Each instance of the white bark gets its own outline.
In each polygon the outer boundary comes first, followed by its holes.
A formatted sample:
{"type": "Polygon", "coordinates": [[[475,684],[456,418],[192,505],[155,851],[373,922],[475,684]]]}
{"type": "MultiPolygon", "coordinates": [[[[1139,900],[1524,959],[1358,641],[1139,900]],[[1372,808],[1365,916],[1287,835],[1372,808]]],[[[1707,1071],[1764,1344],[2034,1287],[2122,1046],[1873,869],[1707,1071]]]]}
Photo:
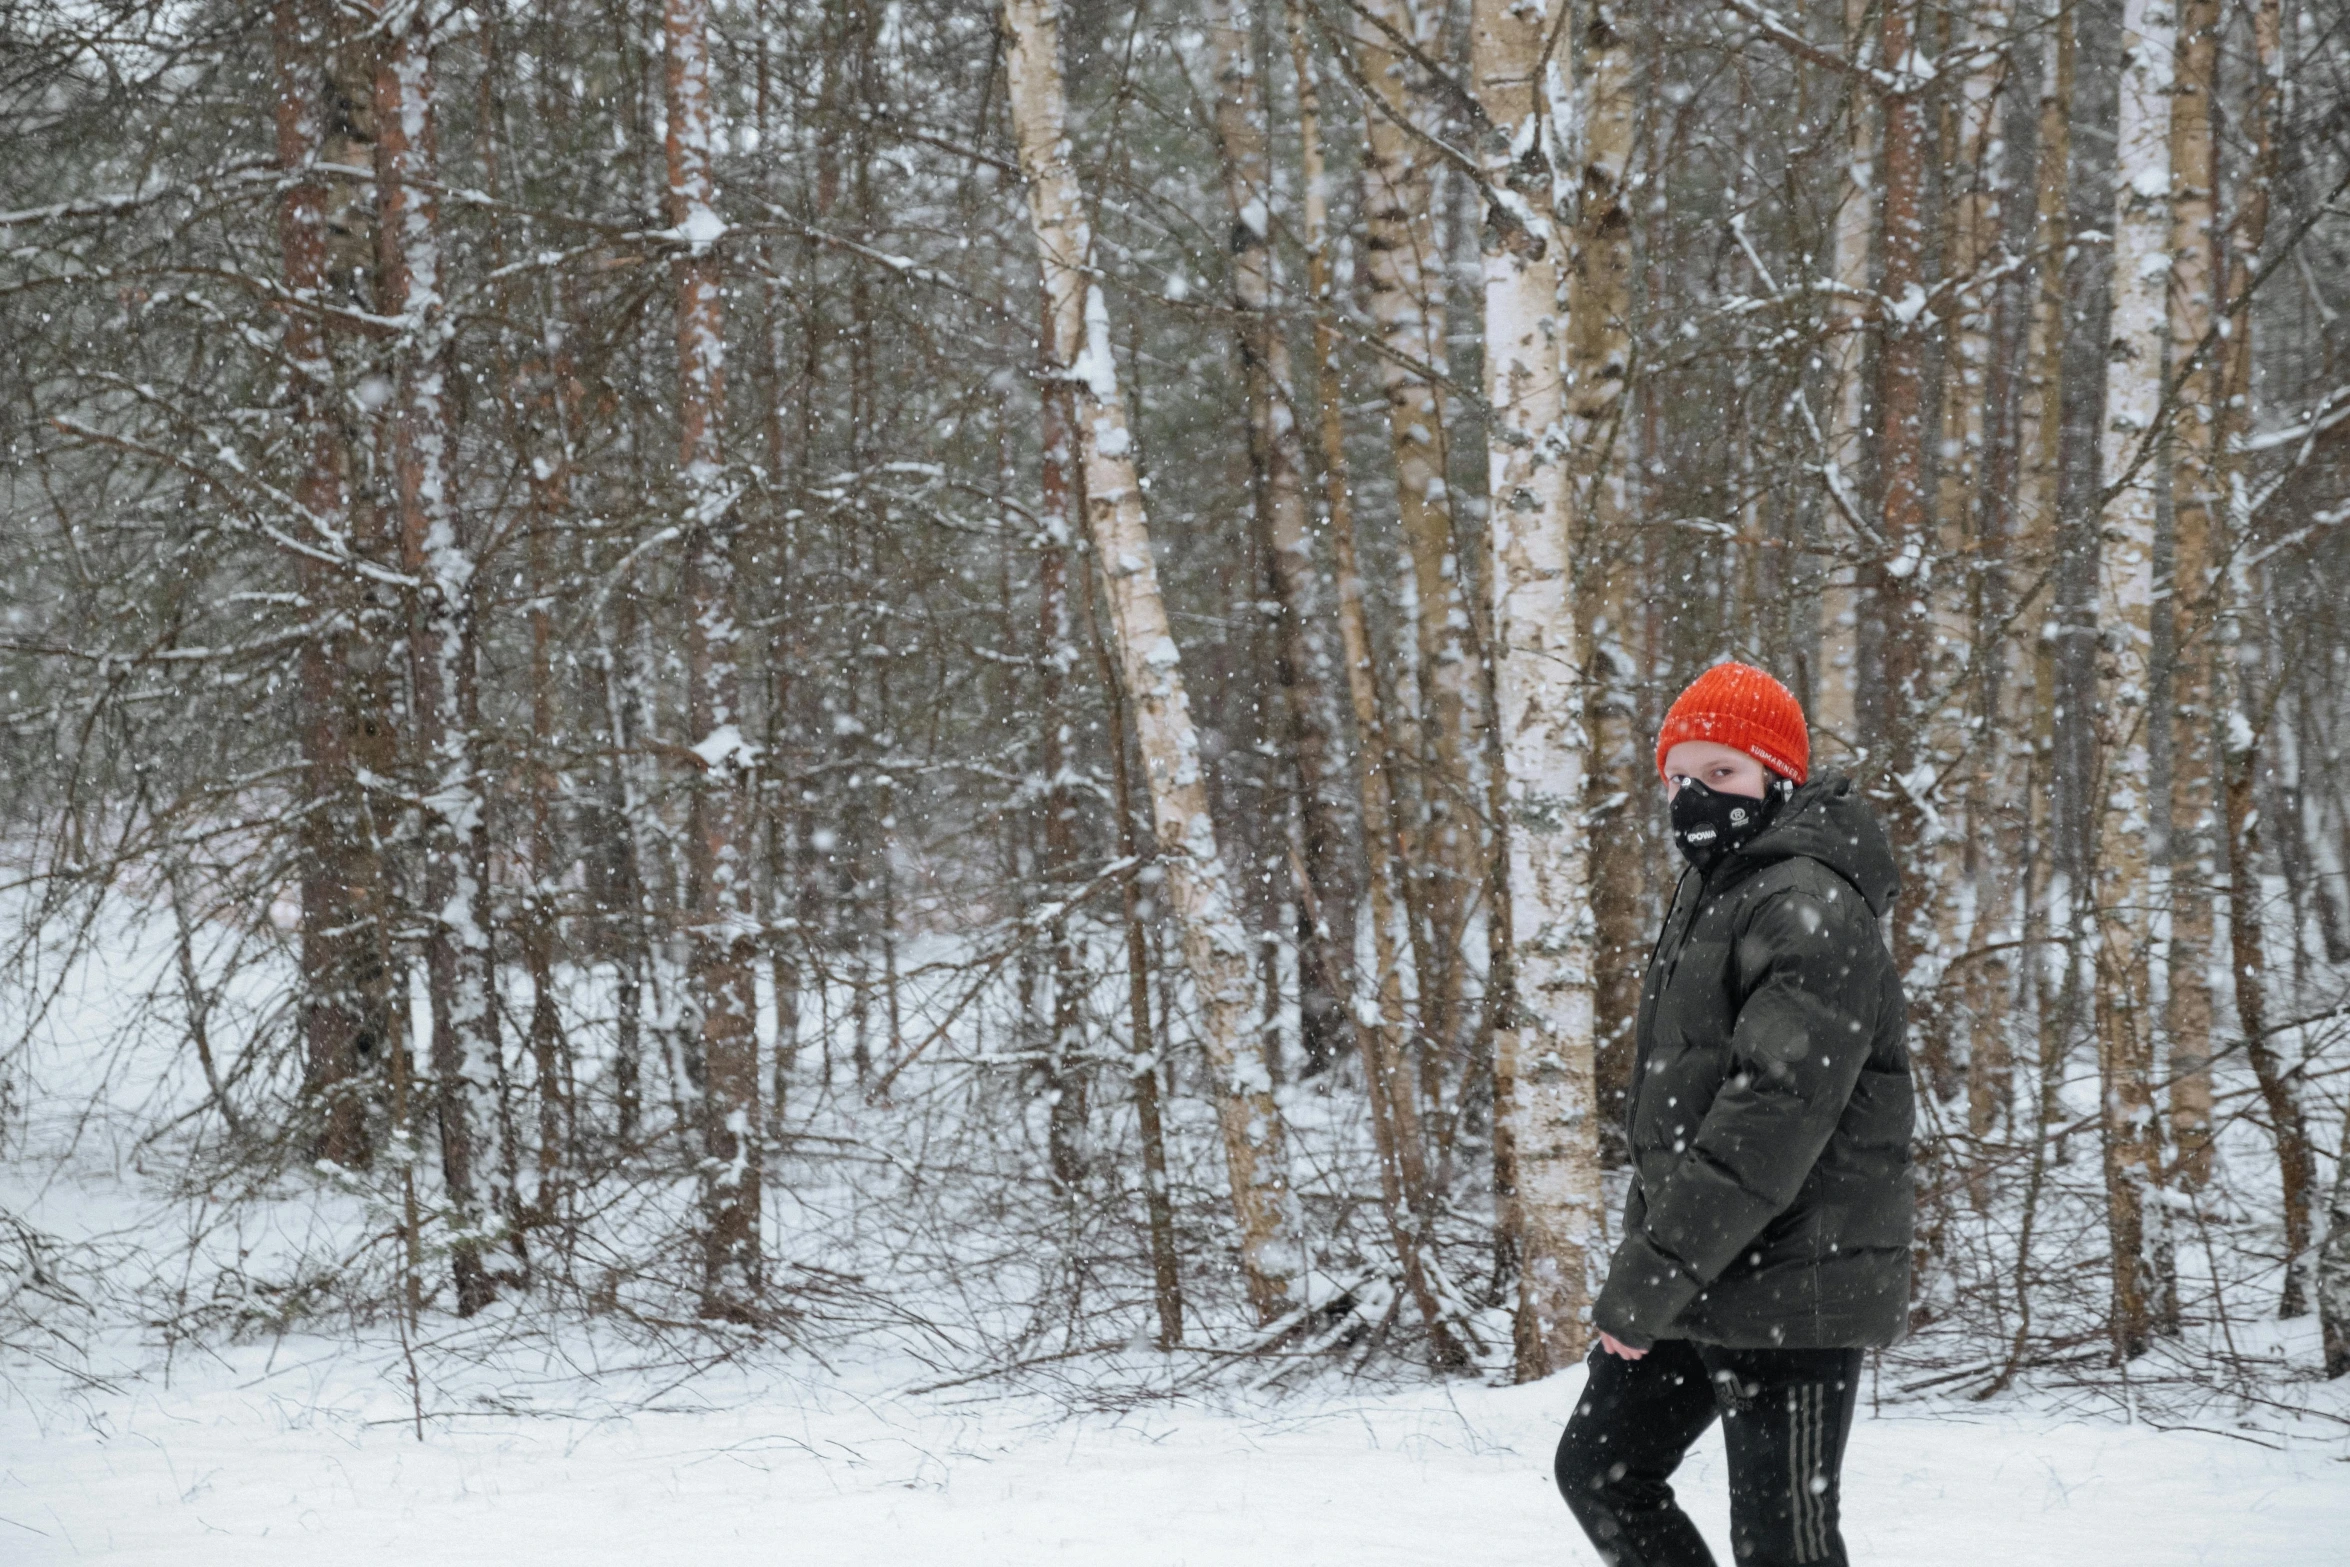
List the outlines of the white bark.
{"type": "MultiPolygon", "coordinates": [[[[1934,716],[1935,814],[1942,824],[1935,881],[1951,891],[1939,900],[1932,964],[1937,983],[1961,952],[1988,953],[1959,970],[1940,1018],[1931,1023],[1964,1060],[1970,1135],[1983,1138],[1995,1120],[2006,1053],[2002,1012],[2007,986],[2003,944],[2013,939],[2002,850],[1994,845],[2007,820],[2000,808],[2008,726],[1982,704],[2003,693],[1995,672],[1974,666],[1993,644],[1987,627],[1997,621],[2002,541],[1986,536],[1982,509],[2004,186],[1998,133],[2007,63],[2010,0],[1975,0],[1953,22],[1953,48],[1967,57],[1954,108],[1956,164],[1944,174],[1950,196],[1943,273],[1954,289],[1945,357],[1937,493],[1937,566],[1930,599],[1937,624],[1934,687],[1946,694],[1934,716]],[[1973,721],[1996,719],[1984,734],[1973,721]]],[[[1970,1180],[1970,1195],[1979,1202],[1988,1196],[1977,1169],[1970,1180]]]]}
{"type": "MultiPolygon", "coordinates": [[[[2061,381],[2063,351],[2065,254],[2070,234],[2068,194],[2073,77],[2073,17],[2067,7],[2044,42],[2039,93],[2039,137],[2032,247],[2036,277],[2025,349],[2018,422],[2019,457],[2016,514],[2026,567],[2043,572],[2052,563],[2062,434],[2061,381]]],[[[2043,640],[2032,638],[2032,646],[2045,647],[2043,640]]]]}
{"type": "Polygon", "coordinates": [[[2162,1212],[2146,1195],[2158,1175],[2151,1089],[2150,953],[2156,912],[2168,903],[2162,870],[2147,855],[2145,836],[2151,816],[2149,706],[2157,465],[2151,447],[2159,414],[2168,281],[2171,180],[2169,133],[2174,21],[2164,0],[2127,0],[2118,128],[2111,334],[2106,371],[2106,423],[2101,439],[2101,477],[2111,497],[2104,510],[2099,568],[2099,696],[2101,767],[2096,877],[2097,1025],[2106,1107],[2106,1170],[2114,1265],[2114,1329],[2118,1353],[2127,1356],[2142,1351],[2149,1328],[2151,1274],[2147,1222],[2162,1212]]]}
{"type": "Polygon", "coordinates": [[[1637,119],[1632,50],[1611,4],[1594,6],[1584,34],[1584,77],[1577,83],[1583,132],[1581,187],[1568,290],[1567,411],[1574,517],[1569,531],[1578,577],[1577,605],[1591,662],[1584,700],[1590,751],[1587,790],[1594,942],[1598,1109],[1603,1125],[1618,1112],[1630,1078],[1645,935],[1641,894],[1646,843],[1639,826],[1650,784],[1637,727],[1639,563],[1628,482],[1634,463],[1629,397],[1632,248],[1626,189],[1637,119]]]}
{"type": "Polygon", "coordinates": [[[1253,1046],[1259,1000],[1252,948],[1216,838],[1196,733],[1158,580],[1131,435],[1113,361],[1106,299],[1093,277],[1090,225],[1068,143],[1056,0],[1005,0],[1010,103],[1040,256],[1049,325],[1048,360],[1074,384],[1089,531],[1108,587],[1112,628],[1133,714],[1169,896],[1199,1006],[1201,1042],[1213,1077],[1248,1294],[1261,1322],[1285,1311],[1303,1266],[1285,1169],[1282,1129],[1262,1062],[1253,1046]]]}
{"type": "MultiPolygon", "coordinates": [[[[1956,102],[1958,164],[1945,175],[1954,187],[1943,273],[1955,283],[1953,320],[1944,372],[1945,393],[1938,478],[1938,507],[1945,561],[1962,559],[1983,460],[1986,379],[1991,350],[1993,286],[1981,277],[1993,261],[2001,224],[2000,172],[1994,165],[2006,55],[2001,48],[2009,28],[2009,0],[1976,0],[1960,22],[1960,46],[1972,51],[1956,102]]],[[[1939,601],[1954,606],[1963,596],[1963,576],[1953,571],[1939,601]]]]}
{"type": "Polygon", "coordinates": [[[1516,1147],[1515,1211],[1521,1267],[1516,1348],[1520,1379],[1540,1377],[1571,1364],[1584,1347],[1602,1253],[1594,1055],[1592,924],[1582,810],[1589,745],[1583,727],[1585,662],[1567,546],[1563,325],[1558,316],[1561,240],[1553,215],[1552,165],[1559,145],[1552,107],[1565,101],[1563,54],[1542,62],[1551,6],[1476,0],[1471,12],[1471,87],[1491,123],[1478,148],[1487,183],[1484,234],[1485,389],[1493,410],[1488,459],[1496,695],[1506,786],[1511,948],[1497,1034],[1497,1089],[1516,1147]]]}
{"type": "MultiPolygon", "coordinates": [[[[2053,791],[2043,786],[2055,756],[2055,724],[2060,696],[2056,638],[2041,632],[2051,619],[2058,534],[2056,503],[2062,452],[2065,262],[2069,231],[2070,131],[2074,65],[2073,11],[2066,6],[2042,45],[2033,252],[2035,273],[2019,391],[2017,489],[2011,563],[2037,583],[2017,603],[2018,622],[2028,633],[2009,640],[2014,686],[2029,692],[2028,747],[2017,750],[2025,768],[2015,787],[2023,801],[2037,869],[2027,871],[2024,916],[2025,959],[2032,967],[2043,1060],[2055,1049],[2063,1012],[2052,949],[2037,943],[2069,926],[2064,887],[2047,868],[2059,821],[2053,791]]],[[[2046,1111],[2045,1084],[2039,1094],[2046,1111]]]]}
{"type": "Polygon", "coordinates": [[[2171,126],[2173,197],[2171,246],[2175,270],[2169,297],[2171,371],[2179,417],[2173,432],[2172,672],[2168,706],[2172,719],[2171,826],[2166,858],[2173,870],[2170,933],[2165,956],[2169,1095],[2177,1178],[2190,1189],[2202,1185],[2211,1168],[2212,1081],[2209,1066],[2213,1012],[2210,961],[2214,927],[2216,784],[2212,701],[2213,525],[2220,344],[2213,339],[2216,270],[2214,97],[2220,0],[2188,0],[2182,8],[2178,71],[2171,126]]]}
{"type": "Polygon", "coordinates": [[[460,531],[454,493],[445,358],[450,328],[442,289],[431,21],[420,15],[395,22],[374,82],[383,312],[402,322],[390,424],[403,567],[421,583],[412,602],[409,643],[414,739],[423,776],[426,955],[435,1011],[431,1052],[444,1171],[455,1227],[452,1258],[461,1313],[478,1309],[492,1294],[479,1254],[509,1205],[482,1195],[501,1181],[488,1136],[497,1122],[498,1034],[493,1004],[485,807],[465,715],[471,678],[474,563],[460,531]]]}
{"type": "MultiPolygon", "coordinates": [[[[1830,533],[1848,556],[1863,547],[1840,516],[1846,506],[1858,513],[1866,434],[1865,368],[1867,340],[1864,311],[1868,302],[1871,248],[1876,210],[1873,94],[1857,81],[1849,83],[1843,166],[1833,227],[1832,276],[1837,290],[1831,295],[1825,477],[1836,503],[1830,533]]],[[[1815,751],[1823,757],[1850,752],[1857,742],[1858,608],[1851,564],[1839,562],[1832,567],[1821,593],[1820,653],[1812,684],[1810,717],[1815,751]]],[[[1867,0],[1845,0],[1847,55],[1863,59],[1871,33],[1867,0]]]]}

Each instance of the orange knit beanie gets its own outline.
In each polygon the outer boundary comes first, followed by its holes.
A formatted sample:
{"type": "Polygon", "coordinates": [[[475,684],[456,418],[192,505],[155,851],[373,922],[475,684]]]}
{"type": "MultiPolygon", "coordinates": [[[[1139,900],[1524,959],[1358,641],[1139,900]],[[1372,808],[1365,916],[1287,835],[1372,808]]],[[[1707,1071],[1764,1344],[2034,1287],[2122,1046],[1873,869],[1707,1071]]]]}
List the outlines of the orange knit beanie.
{"type": "Polygon", "coordinates": [[[1729,661],[1709,669],[1682,692],[1667,713],[1657,742],[1656,761],[1661,776],[1670,748],[1685,741],[1710,741],[1743,751],[1800,786],[1806,781],[1809,750],[1808,730],[1800,704],[1786,687],[1762,669],[1729,661]]]}

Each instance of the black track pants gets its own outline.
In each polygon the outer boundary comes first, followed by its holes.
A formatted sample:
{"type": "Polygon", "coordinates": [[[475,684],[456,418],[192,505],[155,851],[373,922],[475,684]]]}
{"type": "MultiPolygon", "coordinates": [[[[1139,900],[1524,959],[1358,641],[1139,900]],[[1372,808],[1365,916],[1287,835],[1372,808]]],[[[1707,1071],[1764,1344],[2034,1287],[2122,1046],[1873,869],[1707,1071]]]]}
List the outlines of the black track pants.
{"type": "Polygon", "coordinates": [[[1848,1567],[1838,1527],[1838,1474],[1855,1407],[1862,1350],[1737,1350],[1668,1339],[1635,1363],[1593,1348],[1588,1385],[1560,1441],[1554,1471],[1562,1495],[1609,1567],[1712,1567],[1714,1559],[1692,1523],[1675,1503],[1669,1479],[1688,1449],[1718,1415],[1724,1419],[1734,1546],[1739,1567],[1794,1567],[1794,1563],[1848,1567]]]}

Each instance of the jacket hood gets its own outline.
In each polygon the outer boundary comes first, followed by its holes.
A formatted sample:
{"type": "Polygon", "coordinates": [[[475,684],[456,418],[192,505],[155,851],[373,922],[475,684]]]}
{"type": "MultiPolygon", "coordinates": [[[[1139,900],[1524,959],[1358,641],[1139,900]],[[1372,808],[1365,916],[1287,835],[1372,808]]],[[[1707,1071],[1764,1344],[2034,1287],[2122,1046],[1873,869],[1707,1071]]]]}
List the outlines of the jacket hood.
{"type": "Polygon", "coordinates": [[[1879,919],[1887,914],[1899,889],[1899,874],[1890,842],[1876,816],[1848,776],[1816,778],[1795,790],[1773,823],[1730,858],[1751,869],[1799,856],[1814,859],[1836,871],[1858,889],[1879,919]]]}

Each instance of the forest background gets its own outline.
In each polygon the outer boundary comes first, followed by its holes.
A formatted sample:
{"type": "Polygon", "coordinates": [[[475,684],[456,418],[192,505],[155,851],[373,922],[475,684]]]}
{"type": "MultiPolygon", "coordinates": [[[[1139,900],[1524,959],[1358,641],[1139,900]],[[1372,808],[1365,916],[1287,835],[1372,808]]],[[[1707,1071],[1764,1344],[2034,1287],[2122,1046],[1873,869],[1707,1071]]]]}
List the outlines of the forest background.
{"type": "Polygon", "coordinates": [[[727,3],[85,3],[0,6],[0,714],[6,897],[0,1336],[12,1356],[69,1362],[111,1321],[175,1344],[392,1324],[404,1345],[446,1343],[461,1322],[595,1323],[708,1363],[765,1341],[816,1354],[883,1337],[961,1379],[1152,1346],[1200,1376],[1471,1368],[1528,1380],[1573,1363],[1612,1243],[1636,990],[1673,873],[1648,742],[1679,686],[1725,656],[1775,670],[1812,714],[1814,772],[1850,772],[1895,832],[1905,891],[1887,933],[1908,984],[1920,1106],[1918,1278],[1900,1388],[2276,1391],[2350,1370],[2350,713],[2349,10],[2331,0],[1855,0],[1797,7],[1302,0],[727,3]],[[38,1195],[118,1179],[152,1195],[135,1221],[51,1225],[38,1195]]]}

